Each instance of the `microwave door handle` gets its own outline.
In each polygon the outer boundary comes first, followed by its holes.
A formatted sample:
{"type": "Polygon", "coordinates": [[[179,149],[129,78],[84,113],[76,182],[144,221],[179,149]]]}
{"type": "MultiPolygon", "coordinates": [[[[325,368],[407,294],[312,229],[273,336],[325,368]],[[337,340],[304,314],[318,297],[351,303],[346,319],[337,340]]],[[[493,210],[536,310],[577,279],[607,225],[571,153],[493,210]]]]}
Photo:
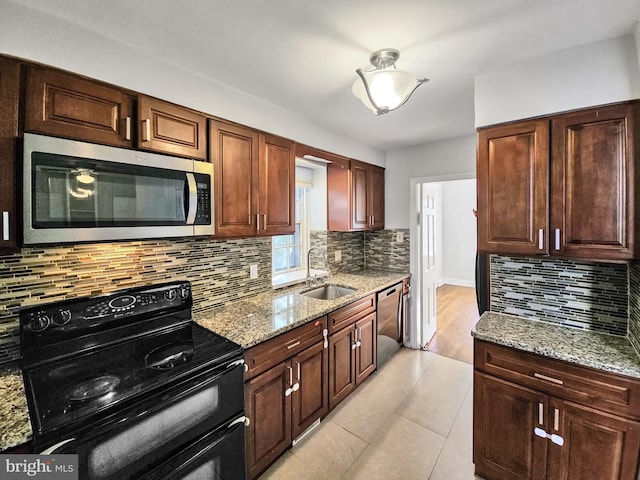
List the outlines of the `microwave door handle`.
{"type": "Polygon", "coordinates": [[[195,220],[197,208],[197,187],[195,177],[193,173],[186,172],[186,175],[188,191],[188,209],[187,213],[186,224],[191,225],[195,224],[195,220]]]}

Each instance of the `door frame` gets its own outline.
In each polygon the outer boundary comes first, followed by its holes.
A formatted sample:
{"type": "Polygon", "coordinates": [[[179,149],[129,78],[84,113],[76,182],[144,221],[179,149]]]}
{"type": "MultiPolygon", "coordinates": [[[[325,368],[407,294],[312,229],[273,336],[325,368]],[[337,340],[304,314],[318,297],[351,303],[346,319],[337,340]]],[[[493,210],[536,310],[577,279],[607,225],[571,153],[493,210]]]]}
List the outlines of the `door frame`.
{"type": "MultiPolygon", "coordinates": [[[[423,183],[435,183],[459,180],[475,179],[477,176],[475,171],[460,173],[410,178],[410,268],[412,288],[414,295],[422,296],[422,285],[420,260],[421,256],[418,252],[418,247],[422,244],[420,230],[417,223],[418,214],[421,214],[421,204],[416,201],[419,192],[423,183]]],[[[425,345],[421,345],[421,335],[422,319],[421,312],[422,298],[419,297],[411,302],[411,321],[409,341],[409,347],[415,349],[423,349],[425,345]]]]}

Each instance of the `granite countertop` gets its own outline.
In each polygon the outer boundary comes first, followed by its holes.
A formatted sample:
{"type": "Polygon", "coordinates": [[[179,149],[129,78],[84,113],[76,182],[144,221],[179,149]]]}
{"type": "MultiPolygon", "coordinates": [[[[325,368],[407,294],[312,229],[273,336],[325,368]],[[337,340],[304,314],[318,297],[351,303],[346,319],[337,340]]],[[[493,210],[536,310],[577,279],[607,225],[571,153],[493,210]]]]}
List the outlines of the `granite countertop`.
{"type": "Polygon", "coordinates": [[[365,270],[354,274],[334,274],[330,283],[355,289],[355,292],[334,300],[320,300],[304,296],[299,293],[310,287],[298,286],[263,293],[251,298],[232,303],[225,307],[200,311],[194,311],[193,316],[195,321],[204,327],[237,343],[244,348],[248,348],[326,314],[367,295],[398,283],[410,274],[404,273],[365,270]]]}
{"type": "Polygon", "coordinates": [[[0,370],[0,391],[2,391],[2,401],[0,404],[0,451],[3,451],[31,440],[32,434],[22,376],[18,368],[0,370]]]}
{"type": "Polygon", "coordinates": [[[491,312],[485,312],[472,330],[472,335],[477,339],[494,343],[592,368],[636,378],[640,378],[640,357],[626,337],[566,327],[546,322],[491,312]]]}

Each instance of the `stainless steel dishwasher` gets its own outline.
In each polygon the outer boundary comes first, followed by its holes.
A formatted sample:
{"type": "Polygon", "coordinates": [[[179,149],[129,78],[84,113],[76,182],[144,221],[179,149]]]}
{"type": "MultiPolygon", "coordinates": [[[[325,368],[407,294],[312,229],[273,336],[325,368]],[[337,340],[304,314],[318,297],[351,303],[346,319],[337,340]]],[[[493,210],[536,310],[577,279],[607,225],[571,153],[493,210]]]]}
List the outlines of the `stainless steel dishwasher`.
{"type": "Polygon", "coordinates": [[[377,294],[377,368],[379,368],[402,346],[402,330],[401,326],[402,322],[401,315],[402,282],[397,284],[382,291],[377,294]]]}

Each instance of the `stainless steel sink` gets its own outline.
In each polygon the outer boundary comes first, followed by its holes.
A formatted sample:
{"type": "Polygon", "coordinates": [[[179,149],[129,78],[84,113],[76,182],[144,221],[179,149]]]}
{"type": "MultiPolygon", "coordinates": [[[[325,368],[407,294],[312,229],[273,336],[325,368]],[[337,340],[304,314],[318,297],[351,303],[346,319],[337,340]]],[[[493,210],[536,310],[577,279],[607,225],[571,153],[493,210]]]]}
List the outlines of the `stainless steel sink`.
{"type": "Polygon", "coordinates": [[[333,300],[349,294],[355,292],[355,290],[347,287],[343,287],[335,285],[327,284],[312,289],[305,292],[301,292],[302,295],[313,298],[323,300],[333,300]]]}

